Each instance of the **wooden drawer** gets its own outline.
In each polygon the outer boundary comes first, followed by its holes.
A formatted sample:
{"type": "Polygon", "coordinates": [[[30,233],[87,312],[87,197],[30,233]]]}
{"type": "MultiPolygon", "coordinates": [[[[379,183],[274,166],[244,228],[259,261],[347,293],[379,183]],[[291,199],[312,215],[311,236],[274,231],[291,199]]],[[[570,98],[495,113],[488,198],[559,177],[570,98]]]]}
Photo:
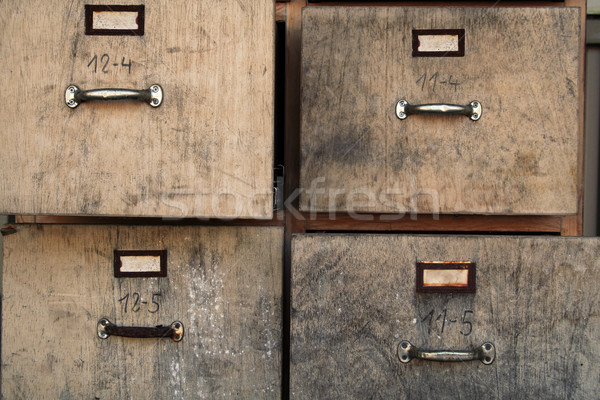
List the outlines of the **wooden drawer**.
{"type": "MultiPolygon", "coordinates": [[[[281,342],[281,300],[283,227],[168,227],[54,226],[20,226],[17,233],[4,237],[2,325],[2,398],[39,399],[80,398],[117,399],[249,398],[280,398],[281,342]],[[167,277],[115,277],[113,271],[114,250],[167,250],[167,277]],[[169,338],[134,338],[111,336],[104,340],[97,336],[98,321],[105,317],[117,326],[154,327],[180,321],[184,327],[183,340],[175,342],[169,338]]],[[[121,259],[123,268],[133,269],[134,262],[121,259]]]]}
{"type": "Polygon", "coordinates": [[[0,213],[77,215],[272,218],[272,203],[274,48],[273,0],[264,0],[241,3],[237,1],[137,1],[145,10],[123,11],[113,0],[23,2],[11,0],[3,3],[0,25],[3,37],[0,52],[0,86],[4,92],[0,114],[0,164],[0,213]],[[71,110],[66,104],[67,87],[73,84],[86,91],[102,88],[148,89],[153,84],[161,85],[165,96],[158,108],[136,101],[86,102],[71,110]],[[86,22],[86,6],[100,6],[109,3],[108,7],[91,9],[90,23],[86,22]]]}
{"type": "Polygon", "coordinates": [[[580,9],[567,7],[493,8],[465,7],[307,7],[302,14],[302,86],[300,206],[303,211],[330,211],[559,215],[575,214],[577,210],[578,149],[580,126],[580,9]],[[460,105],[466,113],[474,100],[483,107],[476,121],[465,115],[412,114],[402,120],[397,115],[397,104],[404,99],[411,105],[437,104],[460,105]]]}
{"type": "Polygon", "coordinates": [[[291,397],[295,399],[337,398],[426,399],[539,398],[588,398],[600,390],[600,291],[600,243],[597,238],[473,237],[377,235],[336,235],[317,234],[294,236],[292,248],[292,306],[291,397]],[[467,261],[476,263],[476,293],[416,294],[416,261],[467,261]],[[415,359],[405,364],[399,360],[401,343],[406,340],[416,347],[432,350],[470,350],[490,341],[495,347],[495,360],[489,366],[477,360],[451,363],[415,359]]]}

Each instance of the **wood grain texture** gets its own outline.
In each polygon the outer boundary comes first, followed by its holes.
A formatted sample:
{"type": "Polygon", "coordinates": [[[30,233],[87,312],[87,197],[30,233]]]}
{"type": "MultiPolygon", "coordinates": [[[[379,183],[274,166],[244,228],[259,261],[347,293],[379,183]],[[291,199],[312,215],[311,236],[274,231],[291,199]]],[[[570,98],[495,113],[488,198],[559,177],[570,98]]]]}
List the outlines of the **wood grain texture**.
{"type": "MultiPolygon", "coordinates": [[[[0,101],[0,145],[4,150],[0,156],[0,212],[71,215],[272,218],[272,176],[274,85],[274,1],[270,0],[246,2],[234,0],[214,1],[137,1],[145,6],[145,36],[85,36],[84,1],[66,2],[58,0],[33,2],[3,1],[0,23],[3,38],[0,50],[0,85],[5,93],[0,101]],[[157,82],[164,88],[164,102],[157,110],[139,102],[107,102],[85,103],[73,110],[65,105],[64,94],[68,84],[75,84],[84,90],[103,88],[143,89],[157,82]]],[[[93,0],[85,4],[124,4],[114,0],[93,0]]]]}
{"type": "Polygon", "coordinates": [[[283,227],[144,227],[32,225],[18,227],[18,233],[3,238],[4,250],[2,345],[2,397],[36,399],[82,398],[117,399],[280,398],[281,342],[281,304],[283,227]],[[168,276],[164,278],[113,278],[113,249],[168,249],[168,276]],[[113,337],[103,340],[97,337],[96,324],[103,316],[118,325],[151,327],[180,320],[185,326],[185,336],[181,342],[175,343],[169,339],[136,339],[113,337]],[[151,314],[157,307],[152,300],[159,302],[159,311],[151,314]],[[129,293],[127,309],[123,299],[129,293]]]}
{"type": "Polygon", "coordinates": [[[291,399],[333,398],[340,399],[457,399],[510,398],[529,399],[594,398],[600,389],[600,294],[597,289],[600,282],[600,243],[597,238],[469,237],[374,235],[297,235],[293,241],[291,399]],[[416,295],[415,290],[415,264],[416,260],[439,261],[472,261],[477,263],[477,292],[473,295],[416,295]],[[467,350],[490,340],[496,347],[496,361],[489,367],[478,361],[459,363],[444,363],[415,360],[402,365],[397,358],[397,347],[402,340],[408,340],[417,346],[432,349],[467,350]]]}
{"type": "Polygon", "coordinates": [[[304,211],[417,212],[421,213],[548,214],[556,215],[575,214],[578,210],[578,153],[580,126],[580,8],[559,7],[512,8],[308,7],[303,12],[302,120],[300,185],[303,190],[299,204],[304,211]],[[412,29],[466,29],[466,55],[458,58],[412,58],[412,29]],[[463,116],[410,116],[402,122],[394,115],[395,104],[403,98],[414,104],[437,103],[464,104],[477,99],[483,104],[483,117],[476,123],[463,116]]]}

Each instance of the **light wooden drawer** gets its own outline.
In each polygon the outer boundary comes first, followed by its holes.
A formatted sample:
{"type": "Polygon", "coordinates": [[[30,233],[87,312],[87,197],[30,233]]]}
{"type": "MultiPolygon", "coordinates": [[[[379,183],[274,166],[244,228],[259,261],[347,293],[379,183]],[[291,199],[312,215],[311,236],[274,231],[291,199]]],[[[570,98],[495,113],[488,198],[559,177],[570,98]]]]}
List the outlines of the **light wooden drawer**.
{"type": "Polygon", "coordinates": [[[333,398],[340,399],[380,398],[385,399],[450,399],[517,398],[521,399],[578,398],[594,397],[600,388],[600,291],[600,241],[596,238],[474,237],[376,235],[337,235],[316,234],[294,236],[292,248],[292,302],[291,399],[333,398]],[[476,293],[416,293],[416,261],[467,261],[476,263],[476,293]],[[460,351],[476,349],[487,341],[495,346],[495,359],[489,366],[480,361],[444,362],[415,359],[405,364],[400,361],[401,343],[405,340],[422,349],[460,351]]]}
{"type": "MultiPolygon", "coordinates": [[[[280,398],[281,344],[281,300],[283,229],[279,227],[180,227],[54,226],[18,226],[17,233],[4,237],[2,325],[2,397],[36,399],[81,398],[116,399],[251,398],[280,398]],[[115,277],[113,271],[114,250],[166,250],[167,277],[115,277]],[[155,327],[179,321],[184,325],[183,340],[176,342],[168,338],[135,338],[111,336],[103,340],[97,334],[98,323],[104,317],[117,326],[155,327]]],[[[121,256],[121,265],[127,269],[135,269],[133,261],[141,257],[121,256]]],[[[146,260],[137,264],[145,268],[153,263],[146,260]]]]}
{"type": "Polygon", "coordinates": [[[272,218],[272,203],[274,48],[273,0],[246,1],[137,1],[145,10],[124,11],[113,1],[104,9],[91,9],[90,24],[86,23],[86,6],[106,5],[103,0],[24,2],[11,0],[3,2],[0,23],[3,38],[0,50],[0,86],[3,92],[0,110],[0,213],[80,215],[272,218]],[[66,90],[72,83],[84,91],[106,88],[143,90],[159,83],[164,92],[162,104],[156,108],[138,101],[86,102],[71,110],[65,102],[66,90]],[[96,33],[108,27],[109,36],[85,34],[88,27],[96,33]],[[129,35],[139,31],[143,19],[143,36],[129,35]]]}
{"type": "Polygon", "coordinates": [[[307,7],[303,12],[302,43],[302,88],[300,206],[303,211],[332,211],[567,215],[577,212],[578,149],[580,126],[580,9],[565,7],[533,7],[529,8],[475,7],[307,7]],[[464,115],[411,114],[401,121],[396,111],[399,100],[406,100],[410,105],[439,104],[466,106],[476,101],[483,107],[476,121],[464,115]]]}

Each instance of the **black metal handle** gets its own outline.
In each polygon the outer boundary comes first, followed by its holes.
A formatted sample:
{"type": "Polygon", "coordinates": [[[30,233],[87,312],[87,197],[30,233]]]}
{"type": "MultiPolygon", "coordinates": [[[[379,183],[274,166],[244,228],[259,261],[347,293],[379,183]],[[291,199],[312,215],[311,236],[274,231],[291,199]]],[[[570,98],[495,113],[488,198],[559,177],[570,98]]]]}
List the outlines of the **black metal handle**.
{"type": "Polygon", "coordinates": [[[117,326],[107,319],[103,318],[98,321],[97,329],[98,336],[102,339],[106,339],[111,336],[117,336],[133,338],[170,338],[174,341],[177,342],[181,341],[184,335],[184,325],[179,321],[174,321],[171,325],[167,326],[161,325],[154,327],[117,326]]]}

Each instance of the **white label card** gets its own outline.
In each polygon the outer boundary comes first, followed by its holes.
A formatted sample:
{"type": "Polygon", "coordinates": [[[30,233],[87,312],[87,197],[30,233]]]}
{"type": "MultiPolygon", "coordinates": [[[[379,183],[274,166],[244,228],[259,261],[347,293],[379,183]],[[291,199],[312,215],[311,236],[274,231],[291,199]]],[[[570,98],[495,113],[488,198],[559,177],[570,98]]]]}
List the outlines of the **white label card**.
{"type": "Polygon", "coordinates": [[[423,287],[430,287],[451,286],[455,287],[466,286],[468,285],[468,269],[425,269],[423,272],[423,287]]]}
{"type": "Polygon", "coordinates": [[[138,12],[124,11],[94,11],[92,15],[93,20],[92,27],[96,30],[137,30],[139,27],[137,19],[138,19],[138,12]]]}
{"type": "Polygon", "coordinates": [[[418,49],[419,52],[459,52],[459,35],[418,35],[419,44],[418,49]]]}
{"type": "Polygon", "coordinates": [[[161,272],[161,256],[120,256],[121,264],[120,271],[124,273],[154,272],[161,272]]]}

